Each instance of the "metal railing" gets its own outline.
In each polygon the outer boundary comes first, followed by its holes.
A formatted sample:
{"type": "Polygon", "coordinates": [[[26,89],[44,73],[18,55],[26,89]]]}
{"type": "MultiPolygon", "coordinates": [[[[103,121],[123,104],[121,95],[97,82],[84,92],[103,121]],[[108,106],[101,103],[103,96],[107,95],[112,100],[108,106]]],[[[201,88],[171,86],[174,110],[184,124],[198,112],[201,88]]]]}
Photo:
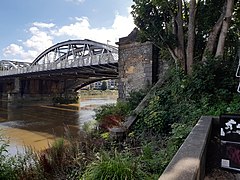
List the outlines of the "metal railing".
{"type": "Polygon", "coordinates": [[[7,76],[20,74],[24,74],[37,72],[55,70],[60,69],[64,69],[71,68],[88,66],[99,65],[103,64],[116,63],[118,62],[118,54],[109,53],[105,53],[103,54],[89,56],[75,57],[74,56],[71,60],[69,57],[60,61],[48,63],[38,64],[32,66],[15,69],[5,70],[0,71],[0,76],[7,76]]]}

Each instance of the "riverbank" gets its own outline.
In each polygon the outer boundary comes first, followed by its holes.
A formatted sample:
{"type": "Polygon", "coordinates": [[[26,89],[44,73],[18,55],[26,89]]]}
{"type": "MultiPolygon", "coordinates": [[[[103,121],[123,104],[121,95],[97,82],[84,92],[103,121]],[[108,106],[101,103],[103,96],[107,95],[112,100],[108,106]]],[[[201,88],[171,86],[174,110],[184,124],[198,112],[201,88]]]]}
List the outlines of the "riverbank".
{"type": "Polygon", "coordinates": [[[80,90],[80,97],[87,97],[91,96],[89,97],[96,96],[104,96],[109,95],[114,96],[118,96],[118,90],[103,90],[105,91],[99,90],[80,90]]]}

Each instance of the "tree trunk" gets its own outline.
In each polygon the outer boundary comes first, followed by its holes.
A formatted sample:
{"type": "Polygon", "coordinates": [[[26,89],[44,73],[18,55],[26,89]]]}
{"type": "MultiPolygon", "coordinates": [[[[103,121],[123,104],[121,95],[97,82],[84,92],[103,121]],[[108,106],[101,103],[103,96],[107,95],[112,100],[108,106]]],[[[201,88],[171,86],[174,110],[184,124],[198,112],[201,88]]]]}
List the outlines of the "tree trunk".
{"type": "Polygon", "coordinates": [[[180,63],[186,73],[186,57],[185,53],[184,38],[183,24],[182,13],[183,9],[182,8],[182,0],[178,0],[178,13],[176,18],[177,26],[177,38],[178,46],[175,52],[176,52],[176,54],[179,59],[180,63]]]}
{"type": "Polygon", "coordinates": [[[203,54],[202,61],[206,61],[206,57],[208,54],[212,55],[214,54],[214,50],[216,46],[218,40],[218,36],[220,32],[222,25],[223,19],[225,15],[226,9],[226,4],[225,6],[224,4],[223,11],[220,16],[218,20],[215,24],[212,30],[209,35],[207,43],[203,54]]]}
{"type": "Polygon", "coordinates": [[[216,52],[215,57],[223,57],[225,41],[226,39],[227,33],[231,19],[233,11],[234,0],[227,0],[226,14],[225,15],[222,26],[221,31],[218,42],[218,44],[216,52]]]}
{"type": "Polygon", "coordinates": [[[187,54],[186,52],[187,58],[187,74],[191,75],[192,73],[192,67],[194,55],[195,36],[195,23],[196,7],[196,0],[192,0],[190,1],[189,16],[188,31],[188,35],[187,50],[187,54]]]}

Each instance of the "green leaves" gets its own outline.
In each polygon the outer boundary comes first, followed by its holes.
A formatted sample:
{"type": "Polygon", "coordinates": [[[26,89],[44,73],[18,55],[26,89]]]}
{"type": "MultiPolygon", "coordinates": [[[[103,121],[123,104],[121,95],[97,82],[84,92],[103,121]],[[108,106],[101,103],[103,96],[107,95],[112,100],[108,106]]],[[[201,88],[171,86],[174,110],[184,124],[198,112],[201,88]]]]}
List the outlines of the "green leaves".
{"type": "Polygon", "coordinates": [[[10,157],[9,156],[7,148],[9,145],[6,140],[5,141],[0,133],[0,179],[16,179],[16,175],[13,168],[14,162],[12,158],[10,157]]]}
{"type": "Polygon", "coordinates": [[[112,156],[105,152],[102,153],[100,159],[91,163],[88,167],[85,173],[81,179],[88,180],[100,180],[98,179],[107,180],[109,179],[114,180],[121,180],[132,179],[130,180],[144,179],[144,174],[140,167],[138,167],[138,164],[133,161],[134,160],[127,155],[129,154],[122,154],[115,151],[115,152],[112,156]]]}

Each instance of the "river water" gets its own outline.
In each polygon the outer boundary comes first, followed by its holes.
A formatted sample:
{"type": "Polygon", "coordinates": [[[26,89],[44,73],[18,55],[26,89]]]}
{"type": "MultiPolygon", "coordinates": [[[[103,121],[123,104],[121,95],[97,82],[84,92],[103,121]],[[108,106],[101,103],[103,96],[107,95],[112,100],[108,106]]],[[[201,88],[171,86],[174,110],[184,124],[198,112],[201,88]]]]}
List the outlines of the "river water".
{"type": "Polygon", "coordinates": [[[51,105],[36,104],[32,105],[28,104],[18,104],[5,101],[0,101],[0,134],[3,134],[5,139],[9,140],[10,145],[8,151],[13,155],[19,152],[24,152],[24,147],[28,147],[30,146],[34,149],[38,151],[42,150],[48,147],[55,139],[59,137],[63,137],[67,129],[69,133],[73,136],[77,136],[81,130],[84,123],[94,120],[95,113],[94,109],[102,105],[107,104],[111,104],[116,103],[117,96],[110,95],[93,96],[86,98],[80,98],[80,102],[78,104],[62,105],[55,106],[51,105]]]}

